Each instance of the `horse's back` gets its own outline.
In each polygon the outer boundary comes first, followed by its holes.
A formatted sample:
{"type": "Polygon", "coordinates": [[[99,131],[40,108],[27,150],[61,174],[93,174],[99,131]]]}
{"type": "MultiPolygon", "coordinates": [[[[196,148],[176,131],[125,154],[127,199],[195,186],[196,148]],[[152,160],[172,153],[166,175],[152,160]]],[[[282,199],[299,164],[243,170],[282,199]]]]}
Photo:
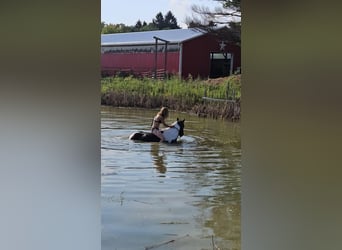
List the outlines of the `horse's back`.
{"type": "Polygon", "coordinates": [[[134,132],[136,133],[132,133],[129,137],[130,140],[138,140],[142,137],[142,133],[140,132],[134,132]]]}
{"type": "Polygon", "coordinates": [[[131,134],[129,138],[131,140],[138,140],[148,142],[159,142],[160,140],[160,138],[159,138],[155,135],[151,133],[143,132],[136,132],[132,134],[131,134]]]}

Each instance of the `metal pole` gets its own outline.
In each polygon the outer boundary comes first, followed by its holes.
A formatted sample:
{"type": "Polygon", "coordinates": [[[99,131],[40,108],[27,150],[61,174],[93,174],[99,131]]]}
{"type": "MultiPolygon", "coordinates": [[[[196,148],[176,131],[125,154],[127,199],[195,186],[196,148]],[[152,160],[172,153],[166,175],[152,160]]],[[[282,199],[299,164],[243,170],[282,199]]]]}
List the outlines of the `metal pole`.
{"type": "Polygon", "coordinates": [[[179,45],[179,65],[178,72],[180,77],[182,77],[182,55],[183,47],[182,43],[180,44],[179,45]]]}
{"type": "Polygon", "coordinates": [[[165,42],[165,48],[164,55],[165,53],[164,60],[164,77],[166,77],[167,65],[167,46],[169,42],[169,41],[159,38],[159,37],[154,36],[152,37],[156,40],[155,43],[155,79],[157,76],[157,52],[158,40],[160,40],[164,42],[165,42]]]}
{"type": "Polygon", "coordinates": [[[233,66],[234,60],[234,54],[231,54],[231,58],[230,63],[231,64],[230,67],[230,75],[234,74],[233,73],[233,71],[234,67],[233,69],[234,64],[233,66]]]}
{"type": "Polygon", "coordinates": [[[154,37],[155,39],[155,57],[154,72],[154,79],[157,79],[157,56],[158,42],[158,38],[154,37]]]}
{"type": "Polygon", "coordinates": [[[164,79],[166,79],[167,75],[167,48],[168,42],[166,42],[165,45],[165,49],[164,64],[164,79]]]}

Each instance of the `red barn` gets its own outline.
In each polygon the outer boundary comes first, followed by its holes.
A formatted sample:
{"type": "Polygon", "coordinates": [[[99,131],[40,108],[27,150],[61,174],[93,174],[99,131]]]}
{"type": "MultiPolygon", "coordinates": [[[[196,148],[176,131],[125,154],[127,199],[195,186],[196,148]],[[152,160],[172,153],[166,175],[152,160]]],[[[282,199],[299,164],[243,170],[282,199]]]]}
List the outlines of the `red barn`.
{"type": "Polygon", "coordinates": [[[196,29],[174,29],[172,30],[164,30],[109,34],[105,34],[101,35],[101,68],[102,74],[107,75],[115,74],[119,72],[127,72],[137,75],[152,76],[157,72],[161,72],[169,74],[179,75],[185,78],[191,75],[192,77],[213,78],[227,76],[237,71],[240,71],[241,64],[240,53],[240,47],[236,45],[230,44],[226,41],[220,40],[215,36],[196,29]]]}

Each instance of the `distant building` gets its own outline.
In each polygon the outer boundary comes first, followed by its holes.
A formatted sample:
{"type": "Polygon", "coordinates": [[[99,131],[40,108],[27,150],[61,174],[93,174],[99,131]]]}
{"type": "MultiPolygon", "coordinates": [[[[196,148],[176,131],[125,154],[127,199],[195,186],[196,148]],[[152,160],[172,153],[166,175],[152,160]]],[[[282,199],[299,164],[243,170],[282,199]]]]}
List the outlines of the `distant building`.
{"type": "Polygon", "coordinates": [[[213,35],[194,29],[175,29],[171,30],[164,30],[109,34],[105,34],[101,35],[101,70],[103,75],[113,75],[119,73],[123,73],[147,76],[152,76],[165,73],[165,68],[167,74],[179,75],[186,79],[190,74],[194,78],[198,77],[205,78],[213,78],[227,76],[235,72],[240,70],[241,64],[240,56],[241,52],[240,47],[218,39],[213,35]],[[165,50],[166,45],[165,41],[168,41],[167,46],[167,54],[165,50]],[[157,53],[155,53],[156,49],[156,39],[157,41],[157,53]]]}

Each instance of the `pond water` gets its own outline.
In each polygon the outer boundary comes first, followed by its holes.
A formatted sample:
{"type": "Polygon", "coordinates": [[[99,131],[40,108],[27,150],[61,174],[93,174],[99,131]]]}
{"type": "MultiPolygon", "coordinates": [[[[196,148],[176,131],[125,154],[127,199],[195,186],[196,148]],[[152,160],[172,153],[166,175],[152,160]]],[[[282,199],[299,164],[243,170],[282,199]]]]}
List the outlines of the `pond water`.
{"type": "Polygon", "coordinates": [[[170,112],[170,116],[167,121],[170,125],[178,117],[185,120],[185,126],[184,135],[177,144],[137,142],[127,140],[130,134],[137,131],[148,131],[153,117],[159,110],[136,109],[101,107],[101,183],[102,241],[102,250],[141,249],[194,249],[198,250],[211,249],[240,249],[241,148],[240,133],[240,124],[226,121],[201,118],[183,113],[170,112]]]}

